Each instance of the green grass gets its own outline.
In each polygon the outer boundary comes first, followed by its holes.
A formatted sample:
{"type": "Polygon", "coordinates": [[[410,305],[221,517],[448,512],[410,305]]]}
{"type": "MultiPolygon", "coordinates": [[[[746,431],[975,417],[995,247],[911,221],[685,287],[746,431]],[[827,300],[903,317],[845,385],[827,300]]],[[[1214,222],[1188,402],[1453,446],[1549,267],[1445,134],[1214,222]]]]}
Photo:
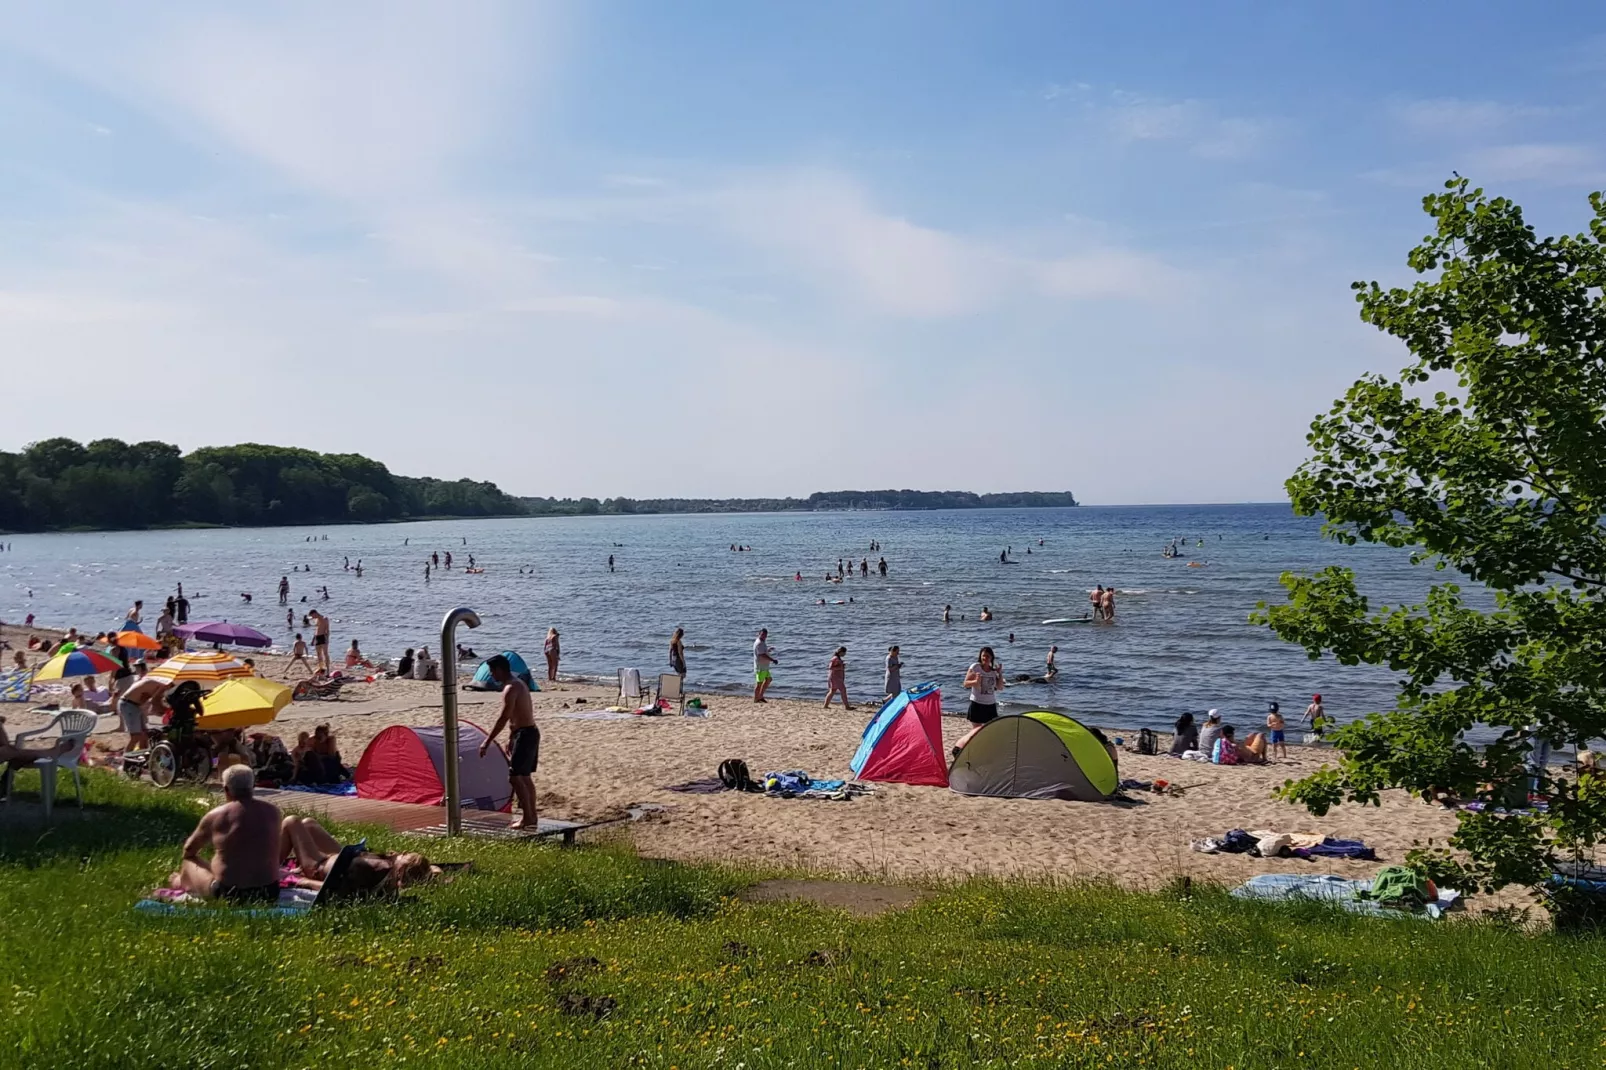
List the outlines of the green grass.
{"type": "Polygon", "coordinates": [[[940,890],[905,912],[865,920],[801,905],[744,906],[733,895],[752,876],[734,869],[649,863],[616,846],[567,851],[471,841],[429,845],[442,858],[474,857],[480,872],[448,886],[411,891],[400,904],[337,908],[290,921],[247,921],[213,909],[175,920],[136,915],[130,904],[172,868],[179,843],[200,810],[192,791],[158,793],[99,774],[89,781],[94,813],[43,827],[26,780],[0,824],[0,1065],[40,1067],[365,1067],[370,1065],[736,1068],[1051,1066],[1573,1067],[1602,1065],[1606,945],[1591,939],[1525,934],[1487,922],[1382,920],[1345,915],[1319,905],[1244,905],[1208,888],[1189,897],[1129,893],[1109,887],[970,882],[940,890]]]}

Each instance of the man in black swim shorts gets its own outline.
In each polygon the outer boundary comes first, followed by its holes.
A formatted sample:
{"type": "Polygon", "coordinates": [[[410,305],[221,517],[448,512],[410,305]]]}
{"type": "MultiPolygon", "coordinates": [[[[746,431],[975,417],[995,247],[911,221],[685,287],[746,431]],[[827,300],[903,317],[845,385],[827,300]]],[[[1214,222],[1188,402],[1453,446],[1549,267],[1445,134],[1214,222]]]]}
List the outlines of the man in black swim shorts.
{"type": "Polygon", "coordinates": [[[208,812],[185,843],[180,869],[170,877],[170,885],[201,898],[218,899],[234,903],[264,903],[277,901],[279,893],[279,855],[282,817],[276,806],[254,797],[255,778],[250,766],[239,764],[226,769],[221,778],[226,803],[208,812]],[[206,859],[201,853],[210,847],[212,856],[206,859]]]}
{"type": "Polygon", "coordinates": [[[512,673],[508,659],[498,653],[484,662],[491,676],[502,688],[501,712],[493,728],[479,748],[479,754],[484,755],[506,724],[510,727],[510,785],[519,804],[520,813],[509,825],[510,829],[534,828],[536,823],[536,801],[532,776],[539,758],[539,731],[534,723],[529,688],[512,673]]]}

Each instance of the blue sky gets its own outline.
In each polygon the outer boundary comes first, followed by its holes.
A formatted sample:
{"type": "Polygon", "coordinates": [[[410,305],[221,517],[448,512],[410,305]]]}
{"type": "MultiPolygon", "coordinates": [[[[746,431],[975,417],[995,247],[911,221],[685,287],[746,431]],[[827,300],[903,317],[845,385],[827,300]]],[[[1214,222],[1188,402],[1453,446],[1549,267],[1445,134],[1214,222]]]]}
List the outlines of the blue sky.
{"type": "Polygon", "coordinates": [[[0,448],[49,436],[159,438],[190,446],[252,440],[369,454],[403,473],[491,478],[519,494],[768,495],[847,487],[1066,489],[1099,503],[1269,500],[1302,457],[1307,423],[1363,371],[1398,369],[1405,354],[1356,319],[1350,280],[1410,281],[1403,257],[1428,226],[1418,203],[1454,169],[1523,203],[1541,230],[1583,229],[1588,190],[1606,186],[1606,41],[1596,4],[851,3],[321,4],[0,3],[0,337],[9,405],[0,448]]]}

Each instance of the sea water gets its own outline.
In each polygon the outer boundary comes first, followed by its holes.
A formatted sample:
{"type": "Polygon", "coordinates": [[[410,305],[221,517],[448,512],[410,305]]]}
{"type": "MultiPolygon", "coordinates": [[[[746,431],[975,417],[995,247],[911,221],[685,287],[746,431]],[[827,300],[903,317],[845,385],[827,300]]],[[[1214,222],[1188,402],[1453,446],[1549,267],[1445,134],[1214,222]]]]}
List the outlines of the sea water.
{"type": "Polygon", "coordinates": [[[477,609],[484,624],[459,639],[482,655],[509,648],[523,653],[540,676],[542,643],[548,626],[561,632],[562,672],[611,678],[619,667],[638,667],[647,680],[665,671],[672,629],[685,628],[690,690],[739,694],[752,688],[752,640],[764,626],[776,655],[774,695],[823,698],[831,652],[846,645],[849,694],[857,704],[879,702],[885,649],[901,644],[904,682],[937,681],[948,709],[964,708],[961,679],[981,646],[991,645],[1008,675],[1041,676],[1048,646],[1058,645],[1059,680],[1011,686],[1004,707],[1058,709],[1108,725],[1166,727],[1179,713],[1217,707],[1242,726],[1261,723],[1268,701],[1279,701],[1291,724],[1317,691],[1340,720],[1391,707],[1395,676],[1385,669],[1316,660],[1247,620],[1259,600],[1282,601],[1279,574],[1339,564],[1353,568],[1374,606],[1420,600],[1428,584],[1447,576],[1411,564],[1408,552],[1375,546],[1346,547],[1321,537],[1319,520],[1296,517],[1286,504],[1257,505],[535,518],[333,527],[16,535],[0,558],[0,619],[96,629],[117,627],[134,598],[144,599],[148,631],[165,597],[182,581],[194,620],[224,620],[256,626],[287,648],[306,610],[318,607],[332,618],[332,651],[337,663],[353,637],[368,656],[396,658],[405,646],[438,649],[441,618],[456,605],[477,609]],[[1089,591],[1098,583],[1118,589],[1114,624],[1043,625],[1043,620],[1086,615],[1089,591]],[[290,577],[293,625],[276,599],[280,576],[290,577]],[[427,555],[449,551],[454,565],[423,576],[427,555]],[[1165,545],[1185,539],[1179,558],[1162,557],[1165,545]],[[484,574],[464,574],[471,553],[484,574]],[[830,583],[841,558],[848,579],[830,583]],[[854,569],[863,558],[872,566],[868,579],[854,569]]]}

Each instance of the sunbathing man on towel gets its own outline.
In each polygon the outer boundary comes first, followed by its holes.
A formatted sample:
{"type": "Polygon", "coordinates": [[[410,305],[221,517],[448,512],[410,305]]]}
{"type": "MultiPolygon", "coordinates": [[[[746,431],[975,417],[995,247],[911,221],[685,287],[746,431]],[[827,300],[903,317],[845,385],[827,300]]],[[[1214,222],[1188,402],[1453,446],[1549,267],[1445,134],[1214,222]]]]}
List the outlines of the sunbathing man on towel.
{"type": "Polygon", "coordinates": [[[279,849],[281,813],[273,804],[254,798],[255,774],[248,765],[232,765],[221,774],[224,794],[228,801],[207,813],[184,844],[181,869],[170,877],[170,884],[202,899],[220,899],[235,903],[276,903],[279,895],[279,849]],[[213,852],[209,861],[201,858],[201,851],[210,846],[213,852]]]}
{"type": "MultiPolygon", "coordinates": [[[[353,859],[339,888],[330,890],[352,895],[381,894],[398,891],[404,886],[424,882],[440,875],[442,871],[421,855],[414,853],[389,854],[382,852],[363,851],[353,859]]],[[[343,846],[314,819],[291,815],[284,818],[280,828],[279,857],[286,866],[294,861],[300,875],[296,881],[297,887],[320,891],[343,846]]]]}

